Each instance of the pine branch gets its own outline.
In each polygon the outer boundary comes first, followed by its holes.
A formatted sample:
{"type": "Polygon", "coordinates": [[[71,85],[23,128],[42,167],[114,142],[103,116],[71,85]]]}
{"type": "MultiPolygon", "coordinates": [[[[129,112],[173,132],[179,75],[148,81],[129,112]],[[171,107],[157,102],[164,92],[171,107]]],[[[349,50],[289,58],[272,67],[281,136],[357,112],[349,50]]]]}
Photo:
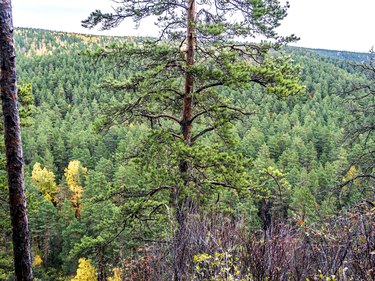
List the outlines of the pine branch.
{"type": "Polygon", "coordinates": [[[216,130],[216,126],[211,126],[213,127],[209,127],[203,130],[196,135],[197,136],[192,137],[191,142],[193,143],[200,137],[209,132],[214,130],[215,128],[216,130]]]}

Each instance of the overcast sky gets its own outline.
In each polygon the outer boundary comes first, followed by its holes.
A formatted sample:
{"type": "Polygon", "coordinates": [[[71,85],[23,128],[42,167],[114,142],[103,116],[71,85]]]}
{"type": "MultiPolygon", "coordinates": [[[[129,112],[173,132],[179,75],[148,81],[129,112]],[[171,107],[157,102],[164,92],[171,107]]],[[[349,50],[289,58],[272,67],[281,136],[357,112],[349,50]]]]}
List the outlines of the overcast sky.
{"type": "MultiPolygon", "coordinates": [[[[375,43],[375,0],[289,0],[290,7],[287,18],[283,22],[279,30],[281,35],[297,34],[301,39],[296,45],[304,47],[367,52],[375,43]]],[[[30,27],[47,29],[51,30],[124,36],[129,35],[156,35],[155,27],[150,21],[141,25],[140,29],[134,30],[131,22],[125,22],[115,30],[107,31],[90,30],[82,28],[80,22],[88,16],[94,9],[101,9],[109,12],[113,3],[109,0],[12,0],[13,5],[14,27],[30,27]]]]}

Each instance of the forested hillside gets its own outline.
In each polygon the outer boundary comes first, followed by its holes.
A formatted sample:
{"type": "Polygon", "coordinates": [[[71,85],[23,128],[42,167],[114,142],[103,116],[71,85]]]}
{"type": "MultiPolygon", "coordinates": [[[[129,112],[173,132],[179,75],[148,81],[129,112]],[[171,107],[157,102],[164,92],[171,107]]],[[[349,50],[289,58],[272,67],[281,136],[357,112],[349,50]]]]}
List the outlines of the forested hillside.
{"type": "MultiPolygon", "coordinates": [[[[251,85],[239,92],[223,89],[217,93],[250,113],[234,121],[216,136],[207,133],[199,139],[200,149],[194,155],[219,152],[204,162],[194,159],[198,166],[212,167],[210,173],[233,168],[229,165],[217,168],[215,164],[218,159],[228,164],[238,160],[230,153],[234,150],[244,164],[233,169],[233,179],[241,175],[243,189],[204,183],[201,187],[208,196],[200,201],[205,206],[197,222],[187,226],[187,236],[194,238],[197,232],[203,233],[204,241],[196,241],[195,248],[188,251],[195,263],[192,280],[202,280],[206,276],[217,276],[215,280],[302,280],[309,278],[324,280],[345,274],[353,280],[370,280],[374,275],[374,184],[373,91],[374,77],[368,76],[359,63],[371,63],[367,54],[344,53],[331,56],[330,52],[287,47],[283,52],[291,57],[293,64],[300,65],[305,90],[297,95],[277,98],[268,94],[261,85],[251,85]],[[222,153],[226,144],[232,150],[222,153]],[[346,257],[349,264],[342,264],[346,257]]],[[[113,63],[93,57],[88,50],[123,42],[142,42],[141,38],[102,37],[31,29],[17,29],[16,36],[19,85],[26,87],[31,86],[31,94],[22,100],[25,171],[35,276],[40,280],[77,280],[81,274],[102,280],[169,280],[172,261],[170,246],[176,225],[168,191],[174,171],[171,167],[177,161],[168,149],[161,150],[158,144],[169,142],[154,131],[167,130],[150,117],[150,127],[135,120],[109,120],[108,115],[112,108],[132,99],[131,92],[108,90],[100,86],[113,79],[126,78],[136,62],[113,63]],[[158,190],[150,189],[151,183],[159,186],[158,190]]],[[[12,277],[12,253],[5,172],[2,168],[0,196],[0,280],[12,277]]]]}
{"type": "Polygon", "coordinates": [[[334,58],[349,61],[353,61],[359,63],[367,63],[371,60],[369,54],[363,53],[353,52],[334,50],[314,49],[308,49],[322,55],[334,58]]]}

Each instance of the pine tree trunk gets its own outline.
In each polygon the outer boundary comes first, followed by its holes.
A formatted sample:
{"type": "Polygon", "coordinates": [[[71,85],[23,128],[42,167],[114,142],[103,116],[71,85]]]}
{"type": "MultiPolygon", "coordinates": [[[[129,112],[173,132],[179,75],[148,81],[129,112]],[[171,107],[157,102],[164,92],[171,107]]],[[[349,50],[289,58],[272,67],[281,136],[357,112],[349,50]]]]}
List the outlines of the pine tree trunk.
{"type": "Polygon", "coordinates": [[[13,37],[12,9],[10,0],[0,0],[0,65],[1,63],[0,81],[4,128],[4,134],[7,164],[8,183],[9,187],[10,213],[12,225],[13,237],[14,261],[16,280],[21,281],[26,281],[33,280],[30,246],[30,236],[28,224],[26,201],[24,186],[23,159],[18,102],[16,82],[16,58],[13,37]]]}
{"type": "MultiPolygon", "coordinates": [[[[192,96],[194,84],[194,77],[189,68],[194,65],[196,38],[195,30],[196,12],[196,0],[188,0],[186,46],[186,57],[185,66],[186,68],[184,90],[181,124],[181,132],[186,143],[186,144],[191,145],[191,140],[192,124],[191,124],[193,105],[193,98],[192,96]]],[[[177,204],[176,216],[178,224],[178,228],[175,239],[174,252],[174,280],[177,281],[185,280],[187,276],[186,259],[186,254],[185,252],[189,244],[188,239],[186,236],[186,220],[189,210],[186,210],[186,205],[190,205],[189,200],[180,200],[176,198],[177,204]]],[[[179,170],[186,184],[188,184],[189,172],[189,163],[184,159],[180,161],[179,170]]]]}
{"type": "Polygon", "coordinates": [[[189,68],[194,65],[195,50],[196,40],[195,30],[196,12],[196,0],[188,0],[187,22],[186,53],[186,65],[185,80],[183,102],[183,108],[181,126],[181,131],[185,140],[190,146],[191,142],[191,134],[192,126],[191,122],[192,114],[193,99],[192,97],[194,82],[194,77],[189,68]]]}
{"type": "Polygon", "coordinates": [[[106,281],[105,267],[104,252],[104,248],[101,246],[99,246],[97,250],[98,264],[98,281],[106,281]]]}

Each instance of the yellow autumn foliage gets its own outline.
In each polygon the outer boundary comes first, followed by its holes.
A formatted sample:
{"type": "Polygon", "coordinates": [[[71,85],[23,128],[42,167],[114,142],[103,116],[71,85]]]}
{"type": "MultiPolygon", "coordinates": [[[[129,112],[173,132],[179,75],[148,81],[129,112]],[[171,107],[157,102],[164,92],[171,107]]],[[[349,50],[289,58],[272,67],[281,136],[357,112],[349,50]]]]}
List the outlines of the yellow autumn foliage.
{"type": "Polygon", "coordinates": [[[79,260],[79,264],[76,275],[71,281],[93,281],[97,280],[97,274],[96,270],[89,260],[84,258],[80,258],[79,260]]]}
{"type": "Polygon", "coordinates": [[[346,174],[343,178],[343,180],[344,182],[352,179],[356,176],[357,176],[357,168],[353,165],[352,165],[346,174]]]}
{"type": "Polygon", "coordinates": [[[81,185],[84,177],[87,173],[87,168],[83,167],[80,161],[78,160],[72,160],[74,161],[70,161],[68,167],[65,169],[64,174],[66,178],[67,182],[69,186],[74,186],[81,185]]]}
{"type": "Polygon", "coordinates": [[[84,178],[87,173],[87,168],[83,167],[80,161],[76,160],[74,160],[70,162],[67,168],[65,169],[64,173],[68,186],[69,184],[69,189],[72,193],[71,197],[71,201],[76,213],[76,218],[79,219],[80,215],[80,211],[82,207],[81,200],[83,192],[83,188],[82,183],[84,178]]]}
{"type": "Polygon", "coordinates": [[[41,264],[43,263],[43,261],[40,255],[36,255],[34,258],[33,265],[33,266],[37,267],[42,265],[41,264]]]}
{"type": "Polygon", "coordinates": [[[55,202],[56,198],[55,197],[59,190],[55,181],[55,176],[53,172],[48,170],[47,168],[42,168],[40,163],[36,162],[33,167],[32,176],[31,178],[36,185],[39,191],[42,193],[46,200],[50,201],[55,202]]]}
{"type": "Polygon", "coordinates": [[[111,271],[113,271],[113,276],[107,278],[107,281],[122,281],[121,274],[121,269],[119,268],[115,268],[111,271]]]}

